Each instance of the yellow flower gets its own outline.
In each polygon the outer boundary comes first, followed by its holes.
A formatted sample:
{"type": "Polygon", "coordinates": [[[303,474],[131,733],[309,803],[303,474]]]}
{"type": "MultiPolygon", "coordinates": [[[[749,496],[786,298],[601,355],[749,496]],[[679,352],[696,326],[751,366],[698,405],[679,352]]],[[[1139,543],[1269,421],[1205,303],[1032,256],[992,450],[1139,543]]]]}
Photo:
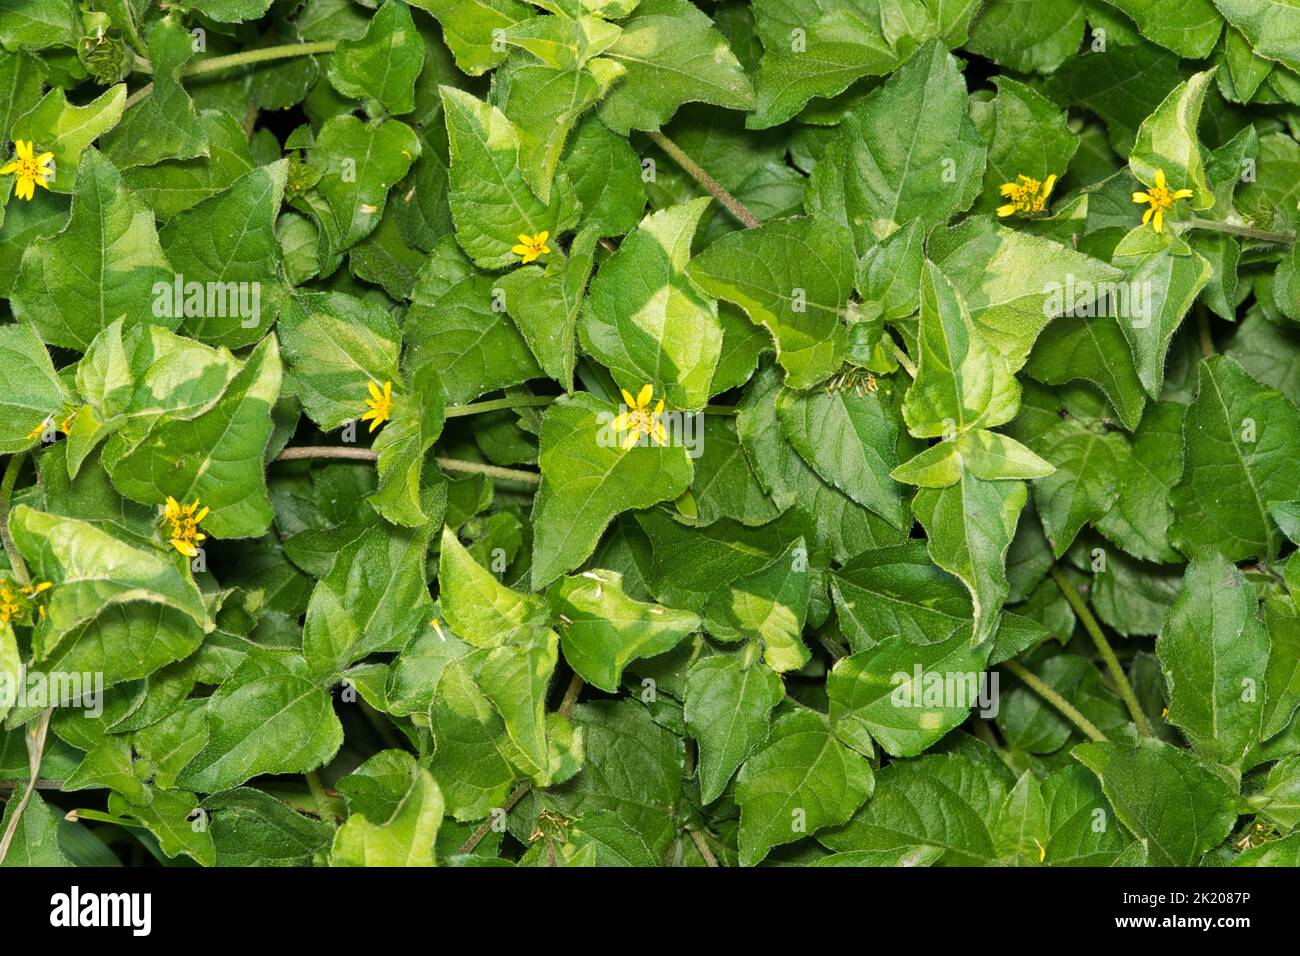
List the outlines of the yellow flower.
{"type": "Polygon", "coordinates": [[[521,264],[531,263],[542,255],[552,251],[545,243],[549,236],[549,231],[544,230],[533,236],[518,234],[519,243],[513,246],[511,251],[521,257],[521,264]]]}
{"type": "Polygon", "coordinates": [[[50,151],[34,156],[34,144],[29,141],[17,140],[15,144],[17,158],[0,169],[0,175],[16,175],[18,181],[14,191],[18,197],[30,201],[33,197],[36,184],[48,190],[48,181],[54,177],[53,155],[50,151]]]}
{"type": "Polygon", "coordinates": [[[618,433],[627,432],[621,446],[626,450],[636,445],[642,435],[648,435],[659,445],[667,445],[667,436],[663,425],[659,418],[664,408],[664,400],[660,399],[651,412],[649,405],[653,395],[653,385],[645,384],[635,398],[625,388],[620,391],[628,410],[616,418],[613,424],[614,430],[618,433]]]}
{"type": "Polygon", "coordinates": [[[998,217],[1006,217],[1017,213],[1027,215],[1042,213],[1057,179],[1056,174],[1051,174],[1042,182],[1024,175],[1018,175],[1016,182],[1004,183],[1000,188],[1000,195],[1012,201],[997,208],[998,217]]]}
{"type": "Polygon", "coordinates": [[[385,422],[390,419],[393,405],[391,381],[385,381],[382,393],[376,383],[372,381],[367,384],[371,398],[364,401],[370,410],[360,417],[362,421],[372,420],[368,431],[372,433],[385,422]]]}
{"type": "Polygon", "coordinates": [[[1153,228],[1158,233],[1163,231],[1163,220],[1165,213],[1172,210],[1176,201],[1193,196],[1193,190],[1184,188],[1172,192],[1167,188],[1165,175],[1162,169],[1158,169],[1155,174],[1155,185],[1145,192],[1137,191],[1132,194],[1133,202],[1139,204],[1146,203],[1150,206],[1144,213],[1142,221],[1144,225],[1153,220],[1153,228]]]}
{"type": "Polygon", "coordinates": [[[197,545],[206,539],[206,535],[199,531],[198,525],[209,513],[210,509],[206,506],[199,510],[199,499],[188,505],[180,505],[173,497],[169,496],[164,507],[164,519],[171,523],[170,542],[177,551],[189,558],[195,558],[198,553],[197,545]]]}
{"type": "MultiPolygon", "coordinates": [[[[34,584],[22,587],[22,592],[30,600],[34,599],[44,592],[52,587],[52,582],[48,581],[42,581],[34,584]]],[[[36,604],[40,619],[44,620],[46,616],[46,609],[44,604],[36,604]]]]}
{"type": "Polygon", "coordinates": [[[18,596],[12,588],[8,580],[0,581],[0,623],[7,624],[12,622],[21,615],[22,608],[18,601],[18,596]]]}
{"type": "Polygon", "coordinates": [[[52,416],[48,416],[37,424],[26,436],[24,440],[30,441],[42,435],[46,428],[52,424],[52,416]]]}

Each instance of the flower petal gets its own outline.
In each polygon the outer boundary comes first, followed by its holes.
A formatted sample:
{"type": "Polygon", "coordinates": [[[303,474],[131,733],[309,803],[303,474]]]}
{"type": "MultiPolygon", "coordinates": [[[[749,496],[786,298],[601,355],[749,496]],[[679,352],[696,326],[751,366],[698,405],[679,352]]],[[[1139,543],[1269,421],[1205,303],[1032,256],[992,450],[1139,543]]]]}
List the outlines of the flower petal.
{"type": "Polygon", "coordinates": [[[653,384],[647,383],[642,387],[637,396],[636,407],[643,408],[647,406],[653,396],[653,384]]]}

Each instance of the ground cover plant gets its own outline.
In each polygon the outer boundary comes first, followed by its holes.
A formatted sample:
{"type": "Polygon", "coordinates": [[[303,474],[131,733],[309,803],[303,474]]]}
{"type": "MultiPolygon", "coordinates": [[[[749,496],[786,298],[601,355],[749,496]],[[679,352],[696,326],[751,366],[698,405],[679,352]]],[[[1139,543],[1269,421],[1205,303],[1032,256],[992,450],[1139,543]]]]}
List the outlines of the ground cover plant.
{"type": "Polygon", "coordinates": [[[0,530],[0,861],[4,866],[125,864],[230,866],[1295,865],[1300,859],[1300,357],[1300,8],[1257,0],[732,0],[10,0],[0,12],[0,530]]]}

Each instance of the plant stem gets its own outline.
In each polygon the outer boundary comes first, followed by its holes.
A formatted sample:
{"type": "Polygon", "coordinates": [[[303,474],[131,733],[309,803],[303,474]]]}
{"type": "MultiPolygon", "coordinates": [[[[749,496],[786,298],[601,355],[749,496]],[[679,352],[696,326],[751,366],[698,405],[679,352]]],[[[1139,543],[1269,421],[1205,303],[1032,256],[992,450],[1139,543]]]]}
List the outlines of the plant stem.
{"type": "Polygon", "coordinates": [[[1192,228],[1222,233],[1255,240],[1279,244],[1289,244],[1294,242],[1296,238],[1295,234],[1290,232],[1271,232],[1244,225],[1193,217],[1191,221],[1192,228]]]}
{"type": "Polygon", "coordinates": [[[1098,742],[1108,742],[1108,738],[1087,718],[1057,692],[1038,677],[1015,661],[1007,660],[1000,665],[1013,674],[1055,708],[1081,731],[1092,740],[1098,742]]]}
{"type": "Polygon", "coordinates": [[[1201,351],[1204,357],[1208,358],[1214,355],[1216,351],[1211,333],[1209,314],[1208,309],[1201,303],[1197,303],[1198,334],[1201,351]]]}
{"type": "Polygon", "coordinates": [[[326,792],[318,771],[311,771],[304,775],[309,788],[315,800],[320,818],[325,822],[332,824],[338,824],[339,816],[333,800],[326,792]]]}
{"type": "Polygon", "coordinates": [[[911,378],[915,379],[917,374],[917,368],[905,351],[895,342],[891,341],[892,352],[895,358],[908,374],[911,378]]]}
{"type": "Polygon", "coordinates": [[[18,477],[27,456],[27,452],[20,452],[10,456],[3,477],[0,481],[0,539],[11,567],[20,585],[26,586],[30,584],[30,578],[24,561],[13,542],[9,527],[9,517],[12,497],[18,477]]]}
{"type": "Polygon", "coordinates": [[[444,418],[460,417],[518,407],[534,407],[552,404],[557,399],[552,396],[521,396],[496,399],[460,405],[451,405],[446,408],[444,418]]]}
{"type": "Polygon", "coordinates": [[[692,840],[705,861],[707,866],[711,868],[715,868],[720,866],[719,862],[708,845],[706,837],[699,830],[691,829],[688,832],[692,840]]]}
{"type": "MultiPolygon", "coordinates": [[[[336,40],[305,43],[294,43],[262,48],[229,55],[203,59],[186,65],[180,72],[181,77],[194,77],[243,66],[299,56],[312,55],[332,52],[337,44],[336,40]]],[[[154,87],[150,82],[130,95],[124,106],[128,109],[149,95],[154,87]]],[[[146,60],[136,64],[142,72],[153,73],[152,65],[146,60]]]]}
{"type": "MultiPolygon", "coordinates": [[[[500,480],[513,481],[531,485],[540,484],[541,476],[535,472],[504,468],[483,463],[442,457],[437,457],[436,462],[446,470],[486,475],[500,480]]],[[[372,449],[341,446],[299,446],[284,449],[275,460],[282,461],[322,458],[367,461],[376,461],[378,456],[372,449]]]]}
{"type": "Polygon", "coordinates": [[[437,457],[436,461],[444,470],[475,474],[480,474],[500,480],[513,481],[533,485],[539,485],[541,481],[541,475],[537,473],[514,469],[510,469],[476,462],[449,458],[437,457]]]}
{"type": "Polygon", "coordinates": [[[657,145],[687,173],[715,198],[738,220],[748,228],[758,227],[760,223],[745,206],[741,203],[669,138],[660,131],[651,131],[647,135],[657,145]]]}
{"type": "Polygon", "coordinates": [[[118,816],[102,811],[86,808],[80,808],[69,811],[63,818],[70,822],[79,822],[83,820],[108,823],[127,828],[145,829],[144,824],[134,820],[118,816]]]}
{"type": "Polygon", "coordinates": [[[196,76],[236,67],[281,59],[332,52],[338,43],[337,39],[313,42],[285,44],[246,51],[239,53],[203,59],[189,63],[180,71],[183,77],[196,76]]]}
{"type": "Polygon", "coordinates": [[[27,787],[14,807],[4,834],[0,839],[0,865],[4,862],[12,842],[22,815],[35,791],[43,756],[52,710],[48,709],[37,718],[36,724],[27,731],[26,740],[29,762],[29,779],[27,787]]]}
{"type": "Polygon", "coordinates": [[[1083,599],[1065,577],[1058,567],[1053,566],[1050,574],[1092,638],[1105,664],[1141,735],[1152,736],[1151,727],[1115,654],[1096,619],[1083,599]]]}

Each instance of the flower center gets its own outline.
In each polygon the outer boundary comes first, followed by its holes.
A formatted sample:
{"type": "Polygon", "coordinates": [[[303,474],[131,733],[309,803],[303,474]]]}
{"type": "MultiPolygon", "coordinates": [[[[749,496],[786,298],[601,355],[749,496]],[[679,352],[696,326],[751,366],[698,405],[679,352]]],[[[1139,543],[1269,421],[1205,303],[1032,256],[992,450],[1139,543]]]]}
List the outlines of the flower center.
{"type": "Polygon", "coordinates": [[[1039,180],[1021,176],[1018,182],[1012,186],[1009,196],[1012,203],[1020,212],[1031,213],[1042,212],[1045,206],[1045,196],[1040,195],[1042,184],[1039,180]]]}
{"type": "Polygon", "coordinates": [[[1147,191],[1150,205],[1155,209],[1166,210],[1172,209],[1174,205],[1174,199],[1172,194],[1167,187],[1157,185],[1150,187],[1147,191]]]}
{"type": "Polygon", "coordinates": [[[649,411],[641,408],[631,410],[628,414],[628,418],[629,430],[639,430],[645,432],[649,432],[653,423],[653,417],[649,411]]]}
{"type": "Polygon", "coordinates": [[[36,179],[45,176],[47,173],[45,166],[37,162],[35,158],[28,159],[20,158],[17,160],[18,164],[17,174],[19,178],[30,179],[36,179]]]}

